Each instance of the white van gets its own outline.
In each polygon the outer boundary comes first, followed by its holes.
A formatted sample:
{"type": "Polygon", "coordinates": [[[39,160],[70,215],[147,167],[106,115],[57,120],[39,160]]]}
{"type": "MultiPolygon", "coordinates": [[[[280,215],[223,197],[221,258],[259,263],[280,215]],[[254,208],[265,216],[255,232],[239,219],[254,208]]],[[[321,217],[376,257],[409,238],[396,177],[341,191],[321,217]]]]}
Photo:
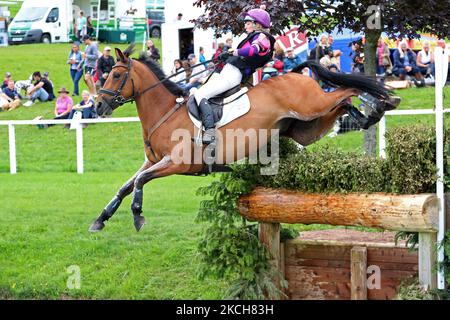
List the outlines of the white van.
{"type": "Polygon", "coordinates": [[[28,43],[35,43],[68,42],[72,18],[72,0],[25,0],[21,8],[9,26],[8,30],[9,40],[9,44],[28,43]]]}

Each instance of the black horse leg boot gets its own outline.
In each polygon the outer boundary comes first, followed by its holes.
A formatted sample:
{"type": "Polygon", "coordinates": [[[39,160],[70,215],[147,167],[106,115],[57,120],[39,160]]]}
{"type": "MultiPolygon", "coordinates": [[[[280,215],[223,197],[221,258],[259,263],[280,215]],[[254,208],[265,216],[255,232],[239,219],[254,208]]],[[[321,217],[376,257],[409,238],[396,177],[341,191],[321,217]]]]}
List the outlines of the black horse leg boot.
{"type": "Polygon", "coordinates": [[[203,135],[203,143],[208,144],[215,143],[216,137],[215,132],[215,128],[214,117],[212,108],[207,99],[202,99],[199,106],[201,112],[203,125],[205,128],[205,132],[203,135]]]}

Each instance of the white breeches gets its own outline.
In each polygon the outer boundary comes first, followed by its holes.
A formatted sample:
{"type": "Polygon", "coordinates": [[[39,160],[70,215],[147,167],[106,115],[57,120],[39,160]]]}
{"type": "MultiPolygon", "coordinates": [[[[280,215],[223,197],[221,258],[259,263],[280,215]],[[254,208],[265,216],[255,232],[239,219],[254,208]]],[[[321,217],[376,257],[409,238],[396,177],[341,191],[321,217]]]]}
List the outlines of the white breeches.
{"type": "Polygon", "coordinates": [[[205,84],[196,91],[194,95],[196,100],[199,105],[202,99],[209,99],[231,89],[236,86],[240,84],[242,79],[242,75],[239,69],[234,66],[230,64],[226,64],[221,72],[218,76],[213,77],[205,84]]]}

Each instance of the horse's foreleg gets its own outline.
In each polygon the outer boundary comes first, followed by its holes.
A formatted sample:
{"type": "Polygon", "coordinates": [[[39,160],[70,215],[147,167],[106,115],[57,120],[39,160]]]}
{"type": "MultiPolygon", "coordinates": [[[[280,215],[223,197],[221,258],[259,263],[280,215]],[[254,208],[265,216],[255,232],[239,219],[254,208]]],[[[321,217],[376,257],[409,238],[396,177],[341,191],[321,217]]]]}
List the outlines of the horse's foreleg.
{"type": "Polygon", "coordinates": [[[171,175],[176,174],[181,174],[186,172],[190,165],[180,164],[174,164],[169,156],[165,156],[162,160],[146,170],[140,173],[136,178],[134,185],[134,193],[131,208],[133,215],[135,228],[138,232],[145,223],[145,218],[141,215],[142,211],[143,195],[143,188],[145,184],[154,179],[171,175]]]}
{"type": "Polygon", "coordinates": [[[130,194],[133,190],[135,181],[137,176],[142,172],[146,170],[152,166],[152,162],[146,161],[138,171],[122,186],[114,197],[104,209],[100,215],[90,227],[89,231],[96,232],[102,230],[105,226],[104,222],[108,220],[112,217],[119,207],[123,199],[130,194]]]}

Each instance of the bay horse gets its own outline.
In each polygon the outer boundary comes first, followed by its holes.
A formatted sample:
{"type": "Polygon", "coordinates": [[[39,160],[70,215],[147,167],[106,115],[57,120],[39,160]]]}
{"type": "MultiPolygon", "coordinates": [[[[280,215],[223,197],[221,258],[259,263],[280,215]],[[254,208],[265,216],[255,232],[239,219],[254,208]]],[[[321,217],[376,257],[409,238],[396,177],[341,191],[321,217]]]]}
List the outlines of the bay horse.
{"type": "MultiPolygon", "coordinates": [[[[196,175],[206,173],[208,167],[205,163],[187,162],[180,163],[173,160],[173,151],[180,146],[180,141],[171,139],[172,133],[176,130],[183,129],[194,138],[196,129],[190,119],[186,105],[186,99],[179,100],[183,95],[183,91],[172,81],[164,81],[165,76],[159,65],[142,54],[138,59],[132,59],[133,44],[123,52],[116,48],[117,62],[110,73],[97,99],[97,111],[100,116],[112,114],[113,110],[127,102],[135,101],[142,128],[146,160],[138,171],[125,183],[91,226],[89,230],[93,232],[102,230],[105,226],[104,222],[110,219],[119,207],[123,199],[134,191],[131,207],[134,219],[134,226],[138,232],[146,222],[142,214],[143,186],[151,180],[176,174],[185,175],[196,175]]],[[[218,129],[218,134],[230,129],[250,130],[265,130],[269,136],[277,128],[280,135],[290,137],[300,144],[306,146],[318,140],[328,132],[338,118],[345,113],[349,98],[365,92],[388,105],[391,97],[389,91],[375,80],[366,76],[353,74],[338,74],[331,72],[312,61],[308,61],[295,68],[292,72],[266,80],[251,88],[247,93],[251,107],[249,112],[233,121],[218,129]],[[311,68],[319,79],[338,88],[333,92],[326,94],[314,79],[300,74],[305,67],[311,68]]],[[[234,147],[232,159],[223,160],[224,165],[247,157],[261,147],[260,142],[255,146],[247,141],[244,145],[234,147]]],[[[217,154],[224,155],[226,142],[218,145],[217,154]]],[[[188,150],[183,152],[194,152],[196,145],[193,141],[189,141],[188,150]]],[[[222,134],[224,141],[227,134],[222,134]]]]}

